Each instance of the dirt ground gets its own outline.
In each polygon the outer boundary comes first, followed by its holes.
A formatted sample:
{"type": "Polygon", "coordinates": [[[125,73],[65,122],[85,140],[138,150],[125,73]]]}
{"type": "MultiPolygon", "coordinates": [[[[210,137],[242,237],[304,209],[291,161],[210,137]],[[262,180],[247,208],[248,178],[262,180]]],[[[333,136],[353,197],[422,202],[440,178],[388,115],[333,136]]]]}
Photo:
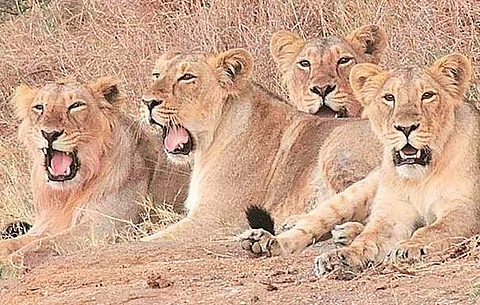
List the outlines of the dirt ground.
{"type": "Polygon", "coordinates": [[[233,238],[195,243],[143,243],[139,242],[85,250],[71,255],[52,257],[37,266],[35,260],[28,262],[32,267],[21,278],[0,281],[0,304],[46,304],[50,305],[63,304],[274,304],[480,304],[480,256],[477,249],[445,263],[424,263],[413,268],[395,270],[378,268],[359,275],[356,279],[349,281],[316,278],[312,271],[313,259],[318,253],[318,249],[310,249],[301,254],[287,257],[263,258],[253,258],[242,250],[233,238]]]}

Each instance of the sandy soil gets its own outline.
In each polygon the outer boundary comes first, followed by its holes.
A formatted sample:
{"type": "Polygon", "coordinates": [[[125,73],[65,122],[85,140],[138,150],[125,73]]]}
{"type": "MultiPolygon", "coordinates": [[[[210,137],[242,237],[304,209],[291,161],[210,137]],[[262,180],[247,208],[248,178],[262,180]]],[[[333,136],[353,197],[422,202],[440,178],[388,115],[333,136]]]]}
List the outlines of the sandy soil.
{"type": "Polygon", "coordinates": [[[316,278],[312,271],[313,260],[319,250],[311,249],[301,254],[287,257],[265,258],[253,258],[240,249],[236,241],[229,239],[218,239],[196,244],[162,243],[131,243],[86,250],[66,256],[48,258],[40,263],[33,257],[25,261],[31,266],[21,278],[0,281],[0,304],[46,304],[50,305],[63,304],[267,304],[480,304],[480,255],[477,249],[445,263],[424,263],[408,270],[393,270],[382,268],[368,271],[349,281],[316,278]]]}

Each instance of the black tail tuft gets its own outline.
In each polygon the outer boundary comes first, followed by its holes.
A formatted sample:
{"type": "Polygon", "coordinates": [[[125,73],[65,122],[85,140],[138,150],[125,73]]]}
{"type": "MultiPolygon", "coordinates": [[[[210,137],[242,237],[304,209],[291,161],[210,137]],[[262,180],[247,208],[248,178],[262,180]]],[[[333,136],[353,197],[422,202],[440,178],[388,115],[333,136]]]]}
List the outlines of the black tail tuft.
{"type": "Polygon", "coordinates": [[[253,229],[263,229],[268,232],[274,235],[274,221],[270,213],[265,209],[261,207],[256,205],[252,205],[246,209],[246,215],[249,225],[253,229]]]}
{"type": "Polygon", "coordinates": [[[0,235],[0,239],[4,239],[15,238],[26,233],[32,226],[32,225],[24,221],[17,221],[19,222],[14,222],[6,225],[1,231],[0,235]]]}

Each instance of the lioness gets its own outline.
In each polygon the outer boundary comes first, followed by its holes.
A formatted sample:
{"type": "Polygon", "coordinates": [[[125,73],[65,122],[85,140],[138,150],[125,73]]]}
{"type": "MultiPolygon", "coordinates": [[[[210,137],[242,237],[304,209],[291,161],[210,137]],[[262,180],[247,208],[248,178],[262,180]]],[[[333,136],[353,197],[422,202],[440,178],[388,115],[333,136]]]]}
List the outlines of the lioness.
{"type": "Polygon", "coordinates": [[[480,233],[480,190],[477,185],[480,174],[480,136],[479,111],[472,105],[462,102],[471,76],[471,65],[469,60],[461,54],[452,54],[438,60],[426,69],[408,68],[385,71],[373,64],[359,64],[351,70],[350,81],[356,95],[364,105],[374,131],[384,144],[383,164],[365,178],[320,205],[304,217],[294,228],[275,237],[262,229],[246,231],[242,236],[244,248],[257,253],[282,254],[300,251],[317,240],[337,224],[352,220],[361,221],[369,214],[369,220],[363,232],[347,247],[322,254],[316,260],[316,272],[323,274],[336,268],[361,269],[371,262],[379,262],[389,253],[394,262],[413,262],[428,252],[440,250],[465,237],[480,233]]]}
{"type": "Polygon", "coordinates": [[[365,120],[339,120],[323,119],[299,112],[279,98],[249,79],[254,61],[249,52],[242,49],[234,49],[218,54],[167,52],[158,59],[153,70],[153,82],[143,95],[147,120],[162,130],[164,146],[169,158],[183,163],[192,160],[193,168],[186,206],[189,210],[188,216],[178,223],[145,239],[150,240],[173,237],[204,236],[213,234],[213,228],[240,229],[240,224],[244,224],[244,215],[246,207],[252,204],[258,204],[273,212],[277,218],[301,212],[362,178],[380,163],[380,145],[365,120]],[[351,145],[360,139],[366,142],[369,146],[351,145]]]}
{"type": "Polygon", "coordinates": [[[270,42],[270,53],[277,65],[289,95],[290,102],[301,111],[322,116],[337,117],[359,117],[361,113],[361,104],[354,96],[348,79],[350,70],[355,64],[368,62],[377,64],[387,45],[387,36],[383,29],[375,25],[367,25],[357,29],[344,38],[332,36],[325,38],[313,38],[305,40],[293,32],[284,30],[278,32],[273,35],[270,42]]]}
{"type": "Polygon", "coordinates": [[[176,194],[173,190],[169,193],[164,188],[167,183],[179,186],[189,180],[182,176],[165,164],[160,144],[141,129],[139,124],[121,110],[124,99],[115,78],[105,77],[88,84],[69,82],[50,83],[39,89],[22,85],[17,88],[12,99],[21,122],[18,134],[32,160],[31,181],[35,214],[33,226],[27,233],[15,239],[0,241],[0,256],[5,256],[19,249],[18,255],[39,245],[51,246],[60,251],[75,248],[92,239],[100,239],[129,223],[133,225],[141,220],[142,205],[148,197],[171,201],[176,194]]]}

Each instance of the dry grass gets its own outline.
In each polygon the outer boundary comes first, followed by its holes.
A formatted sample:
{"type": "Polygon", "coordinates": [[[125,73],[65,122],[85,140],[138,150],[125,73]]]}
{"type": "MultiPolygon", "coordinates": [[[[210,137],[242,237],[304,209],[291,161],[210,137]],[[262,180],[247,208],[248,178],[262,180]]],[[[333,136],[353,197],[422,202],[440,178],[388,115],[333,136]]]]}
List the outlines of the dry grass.
{"type": "MultiPolygon", "coordinates": [[[[84,81],[102,75],[114,74],[123,79],[133,109],[137,109],[136,103],[144,88],[154,59],[165,49],[174,48],[190,50],[219,51],[235,47],[244,47],[252,52],[256,60],[255,78],[281,94],[277,75],[268,53],[268,42],[273,32],[282,29],[292,29],[307,37],[317,36],[344,35],[355,28],[367,23],[375,23],[384,27],[390,38],[389,48],[383,62],[386,67],[405,62],[424,64],[452,51],[460,51],[472,57],[475,67],[475,81],[480,74],[480,7],[477,0],[350,0],[329,1],[325,0],[284,1],[258,0],[222,1],[208,0],[162,1],[146,0],[134,1],[66,0],[32,1],[2,0],[0,4],[0,65],[0,157],[0,225],[12,219],[26,219],[30,217],[28,182],[28,164],[13,135],[17,123],[13,117],[8,101],[14,87],[21,82],[37,84],[60,77],[74,77],[84,81]],[[2,13],[2,8],[8,8],[10,12],[2,13]]],[[[475,94],[478,84],[474,84],[471,94],[475,94]]]]}

